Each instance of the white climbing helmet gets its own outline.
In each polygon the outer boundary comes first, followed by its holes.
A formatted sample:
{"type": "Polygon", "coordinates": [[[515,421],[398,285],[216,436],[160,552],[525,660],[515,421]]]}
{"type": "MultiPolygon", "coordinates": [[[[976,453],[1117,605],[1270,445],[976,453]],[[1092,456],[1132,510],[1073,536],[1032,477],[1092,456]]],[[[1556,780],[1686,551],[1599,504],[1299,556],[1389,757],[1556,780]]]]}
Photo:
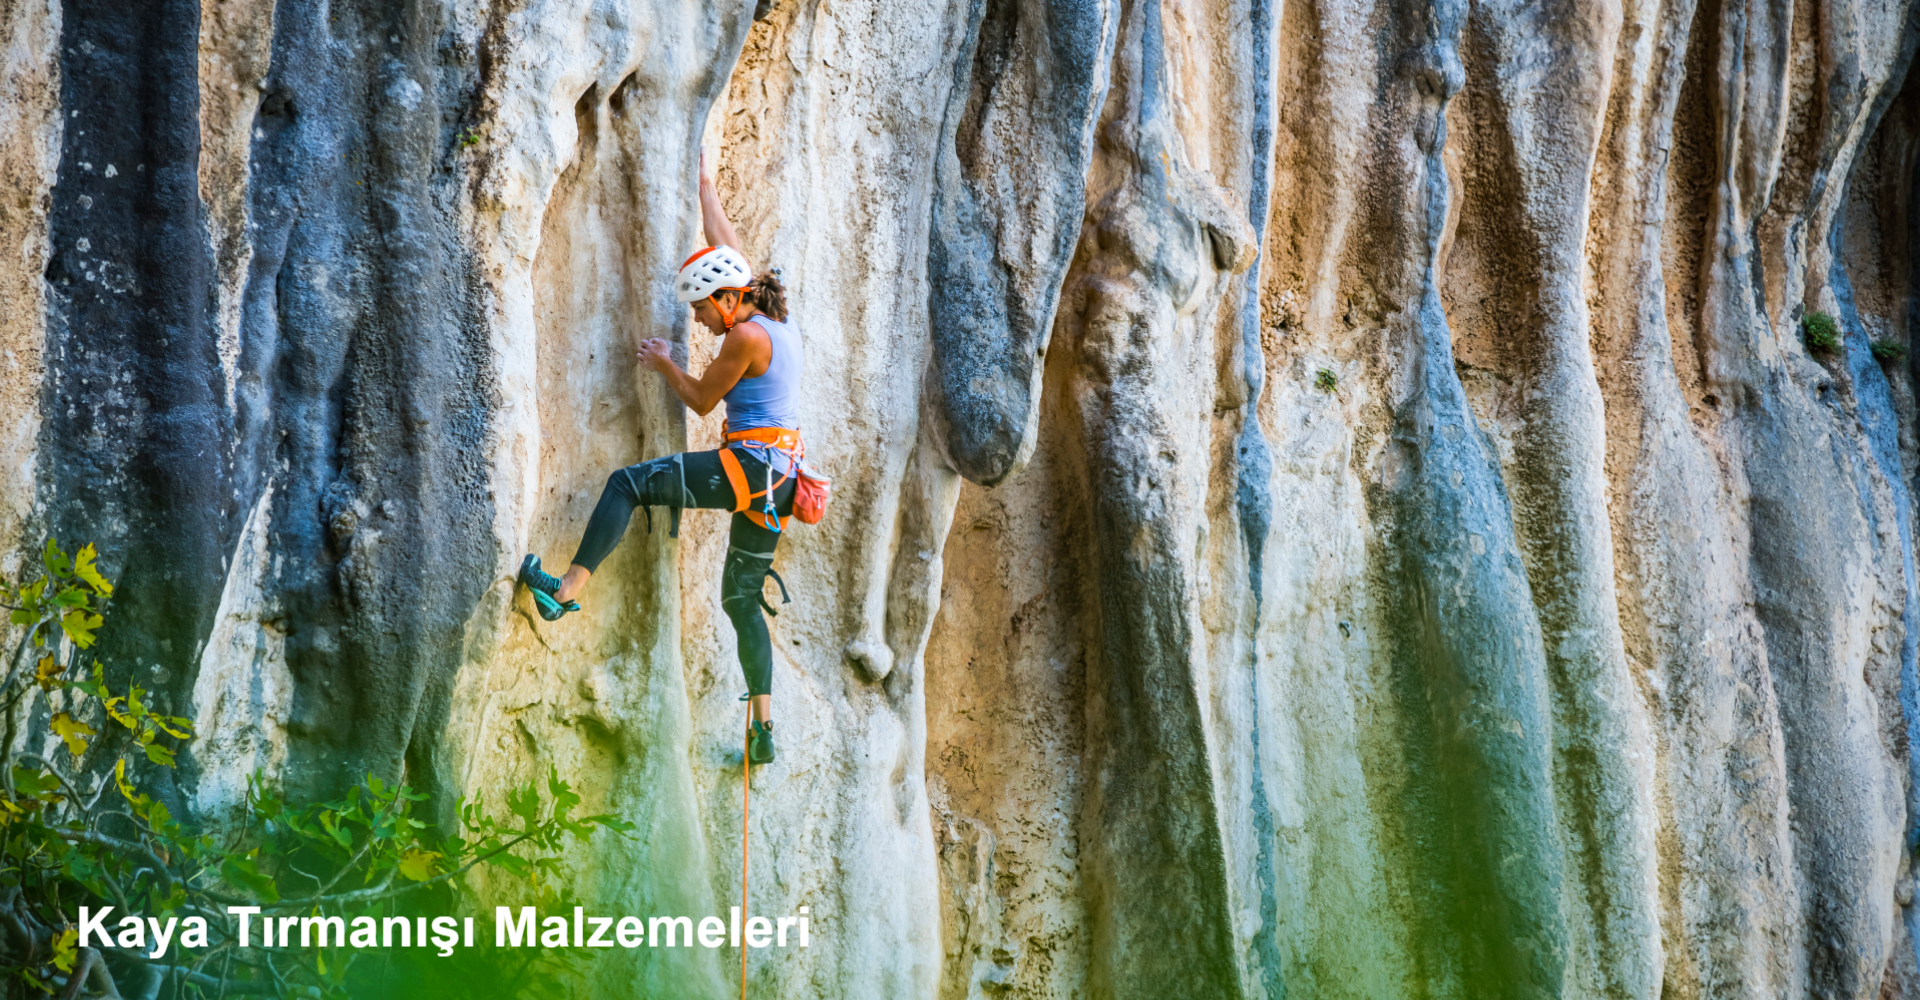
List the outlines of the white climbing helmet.
{"type": "Polygon", "coordinates": [[[706,248],[694,254],[680,269],[675,284],[676,296],[681,303],[695,303],[721,290],[746,290],[753,276],[745,257],[731,247],[719,246],[706,248]]]}

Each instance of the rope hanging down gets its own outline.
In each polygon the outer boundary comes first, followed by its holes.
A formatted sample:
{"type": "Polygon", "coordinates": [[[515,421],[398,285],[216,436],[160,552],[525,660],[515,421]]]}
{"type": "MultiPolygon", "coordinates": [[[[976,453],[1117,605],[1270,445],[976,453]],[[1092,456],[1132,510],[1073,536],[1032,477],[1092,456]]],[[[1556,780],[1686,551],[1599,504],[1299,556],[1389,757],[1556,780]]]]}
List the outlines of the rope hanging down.
{"type": "MultiPolygon", "coordinates": [[[[742,890],[741,919],[743,931],[748,912],[748,823],[750,803],[752,709],[750,701],[747,716],[746,738],[743,748],[743,823],[742,846],[742,890]]],[[[741,959],[741,1000],[746,999],[747,971],[747,946],[743,932],[740,945],[741,959]]]]}

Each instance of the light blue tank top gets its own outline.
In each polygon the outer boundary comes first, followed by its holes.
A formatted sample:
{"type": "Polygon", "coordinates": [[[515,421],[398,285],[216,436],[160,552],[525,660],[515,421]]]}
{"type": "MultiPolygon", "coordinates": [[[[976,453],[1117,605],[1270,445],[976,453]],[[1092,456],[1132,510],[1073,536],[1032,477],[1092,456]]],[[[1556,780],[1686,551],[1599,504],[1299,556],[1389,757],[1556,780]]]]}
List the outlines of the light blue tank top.
{"type": "MultiPolygon", "coordinates": [[[[771,357],[766,371],[758,377],[740,379],[724,396],[728,429],[734,431],[772,427],[798,430],[799,385],[804,366],[801,338],[790,325],[760,314],[750,320],[765,330],[770,342],[771,357]]],[[[785,453],[763,446],[742,442],[733,446],[745,448],[781,472],[790,471],[790,461],[785,453]]]]}

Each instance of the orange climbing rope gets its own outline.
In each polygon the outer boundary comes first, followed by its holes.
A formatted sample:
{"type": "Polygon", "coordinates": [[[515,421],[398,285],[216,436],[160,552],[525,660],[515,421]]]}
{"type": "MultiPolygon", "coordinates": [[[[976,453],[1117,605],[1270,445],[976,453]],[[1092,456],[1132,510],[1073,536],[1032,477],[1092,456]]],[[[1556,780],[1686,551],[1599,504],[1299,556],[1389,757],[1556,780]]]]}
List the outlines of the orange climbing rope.
{"type": "Polygon", "coordinates": [[[751,702],[749,701],[747,733],[743,749],[743,824],[742,847],[742,886],[741,925],[742,935],[740,947],[741,955],[741,999],[745,1000],[747,980],[747,950],[744,931],[747,917],[749,856],[748,851],[748,821],[750,804],[751,742],[752,714],[751,702]]]}

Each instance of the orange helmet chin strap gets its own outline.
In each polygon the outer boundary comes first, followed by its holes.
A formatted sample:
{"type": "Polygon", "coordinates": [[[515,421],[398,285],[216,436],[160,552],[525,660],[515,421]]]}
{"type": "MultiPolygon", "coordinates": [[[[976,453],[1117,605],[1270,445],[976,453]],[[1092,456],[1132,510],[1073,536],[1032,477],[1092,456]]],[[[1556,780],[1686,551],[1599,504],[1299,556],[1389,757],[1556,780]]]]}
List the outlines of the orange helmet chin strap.
{"type": "Polygon", "coordinates": [[[736,323],[736,316],[744,300],[744,294],[738,289],[723,289],[719,291],[732,291],[734,295],[733,304],[729,307],[722,308],[718,292],[709,297],[716,311],[723,320],[723,331],[730,331],[736,323]]]}

